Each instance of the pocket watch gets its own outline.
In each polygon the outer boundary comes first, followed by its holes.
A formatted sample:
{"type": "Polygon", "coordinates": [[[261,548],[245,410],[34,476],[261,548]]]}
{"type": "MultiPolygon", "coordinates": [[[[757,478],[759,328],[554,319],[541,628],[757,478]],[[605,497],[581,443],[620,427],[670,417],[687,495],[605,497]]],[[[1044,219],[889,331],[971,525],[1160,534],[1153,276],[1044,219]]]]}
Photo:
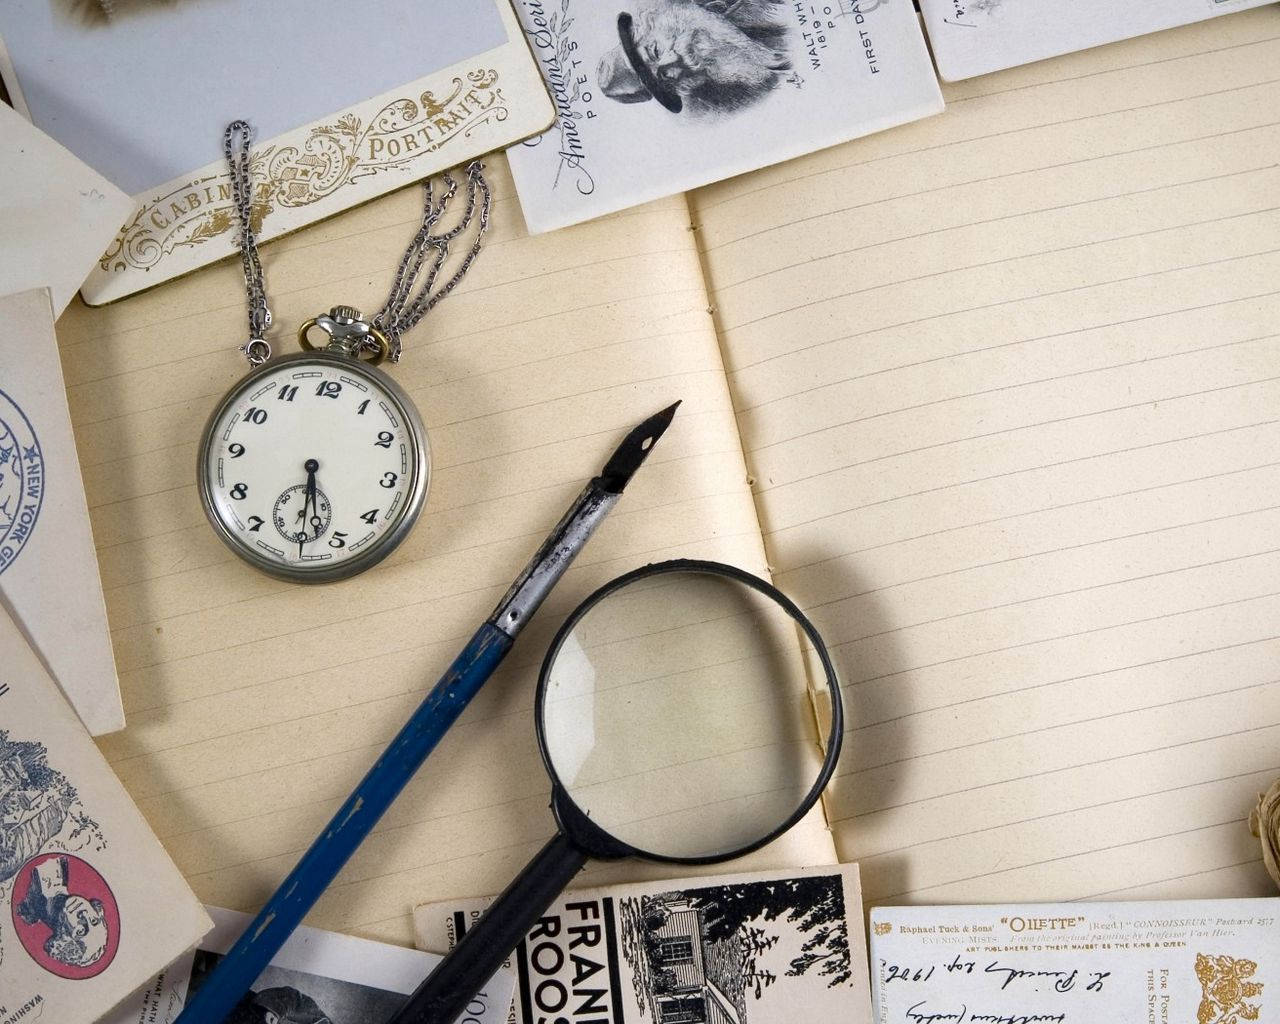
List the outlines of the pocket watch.
{"type": "Polygon", "coordinates": [[[377,337],[384,355],[388,342],[356,309],[340,306],[304,325],[302,338],[321,330],[330,337],[329,346],[270,359],[250,372],[223,398],[210,417],[200,446],[199,489],[206,515],[222,540],[247,562],[272,575],[291,580],[317,582],[340,579],[359,573],[386,557],[405,538],[421,511],[428,490],[430,466],[427,436],[413,402],[387,374],[357,355],[364,340],[377,337]]]}
{"type": "Polygon", "coordinates": [[[424,506],[430,479],[429,445],[424,425],[411,399],[377,364],[399,360],[401,337],[456,285],[477,255],[488,220],[491,195],[477,163],[467,169],[467,205],[457,225],[445,231],[436,228],[458,186],[448,174],[438,200],[428,180],[422,224],[406,252],[387,303],[371,320],[351,306],[338,306],[303,323],[297,335],[303,351],[275,358],[264,336],[271,321],[250,215],[249,150],[251,131],[243,121],[229,125],[224,141],[240,223],[240,247],[249,301],[250,340],[243,348],[252,368],[220,401],[208,419],[198,451],[198,488],[205,514],[220,539],[243,560],[274,577],[300,582],[325,582],[348,578],[380,562],[406,538],[424,506]],[[435,285],[451,244],[472,221],[479,204],[478,235],[453,276],[437,289],[435,285]],[[425,281],[415,298],[409,295],[425,265],[425,281]]]}

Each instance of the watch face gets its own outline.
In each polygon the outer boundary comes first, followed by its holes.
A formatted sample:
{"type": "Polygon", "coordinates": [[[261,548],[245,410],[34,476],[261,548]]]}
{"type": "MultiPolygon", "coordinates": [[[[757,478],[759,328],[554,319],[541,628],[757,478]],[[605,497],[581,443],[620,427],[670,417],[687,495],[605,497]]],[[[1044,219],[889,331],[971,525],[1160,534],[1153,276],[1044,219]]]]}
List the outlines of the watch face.
{"type": "Polygon", "coordinates": [[[326,353],[301,353],[273,360],[250,373],[224,399],[211,417],[200,449],[199,480],[205,510],[216,531],[233,550],[264,571],[289,579],[320,582],[350,576],[378,562],[403,540],[421,508],[426,493],[429,469],[424,430],[411,402],[385,374],[345,356],[326,353]]]}

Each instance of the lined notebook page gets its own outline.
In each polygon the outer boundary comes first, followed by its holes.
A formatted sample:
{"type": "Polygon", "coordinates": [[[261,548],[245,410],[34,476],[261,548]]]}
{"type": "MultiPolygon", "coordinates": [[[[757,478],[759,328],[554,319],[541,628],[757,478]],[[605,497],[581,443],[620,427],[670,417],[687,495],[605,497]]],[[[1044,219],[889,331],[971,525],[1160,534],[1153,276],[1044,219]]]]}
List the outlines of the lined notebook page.
{"type": "MultiPolygon", "coordinates": [[[[309,918],[316,925],[411,944],[410,908],[419,901],[498,892],[553,830],[531,714],[536,668],[559,618],[597,584],[649,560],[693,554],[762,569],[763,550],[683,198],[535,240],[525,237],[506,164],[496,159],[489,168],[497,197],[486,249],[461,287],[406,339],[405,358],[391,373],[415,398],[430,431],[435,474],[423,519],[389,562],[351,581],[312,588],[273,581],[244,566],[221,545],[203,519],[195,487],[196,441],[215,400],[247,369],[236,347],[244,333],[244,292],[238,264],[228,263],[99,310],[75,304],[59,322],[59,335],[129,725],[101,747],[203,902],[250,911],[264,901],[490,610],[560,515],[632,425],[678,398],[685,400],[669,432],[511,655],[309,918]]],[[[420,192],[412,188],[263,247],[280,351],[292,350],[288,326],[340,302],[376,310],[420,214],[420,192]]],[[[773,866],[834,860],[832,841],[819,815],[758,860],[773,866]]],[[[644,875],[639,865],[590,868],[581,882],[644,875]]]]}
{"type": "Polygon", "coordinates": [[[849,711],[848,744],[830,810],[842,859],[860,861],[869,902],[924,902],[1261,894],[1271,890],[1245,819],[1258,791],[1280,774],[1280,49],[1280,8],[1272,7],[951,87],[943,116],[697,193],[694,208],[767,549],[779,583],[809,608],[836,649],[849,711]]]}

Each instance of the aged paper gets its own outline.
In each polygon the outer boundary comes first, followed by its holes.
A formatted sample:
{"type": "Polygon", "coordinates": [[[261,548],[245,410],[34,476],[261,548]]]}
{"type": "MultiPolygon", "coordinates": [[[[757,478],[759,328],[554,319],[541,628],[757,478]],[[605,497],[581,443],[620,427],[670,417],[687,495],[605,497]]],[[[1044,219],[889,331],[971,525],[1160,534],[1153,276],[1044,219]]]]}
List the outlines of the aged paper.
{"type": "MultiPolygon", "coordinates": [[[[508,964],[518,976],[512,1019],[517,1024],[532,1024],[557,1018],[616,1024],[731,1021],[744,1024],[797,1020],[868,1024],[872,1021],[862,903],[856,864],[839,867],[732,874],[578,890],[557,899],[513,952],[508,964]]],[[[442,952],[452,948],[479,919],[491,900],[476,899],[420,905],[413,912],[417,947],[442,952]]]]}
{"type": "MultiPolygon", "coordinates": [[[[678,198],[548,236],[527,237],[503,159],[488,168],[496,191],[490,240],[461,286],[405,339],[405,356],[391,373],[418,403],[431,438],[434,478],[424,515],[406,542],[377,570],[338,584],[309,589],[270,580],[235,559],[207,528],[195,486],[196,444],[206,416],[247,365],[237,350],[244,315],[240,267],[227,262],[130,300],[93,310],[74,303],[57,325],[130,727],[102,744],[108,758],[204,902],[256,910],[311,842],[628,428],[677,399],[684,400],[670,429],[513,651],[313,912],[310,924],[408,944],[413,903],[497,891],[552,833],[547,781],[535,744],[532,708],[537,666],[561,617],[603,581],[649,561],[680,555],[716,558],[762,573],[765,559],[684,199],[678,198]]],[[[420,216],[420,194],[409,189],[262,248],[282,352],[291,326],[339,301],[376,309],[420,216]]],[[[817,811],[804,824],[748,862],[770,867],[831,862],[835,847],[817,811]]],[[[582,883],[670,874],[669,867],[592,865],[582,883]]]]}
{"type": "Polygon", "coordinates": [[[6,1020],[39,1019],[66,1024],[89,1024],[197,942],[210,925],[203,911],[14,624],[0,611],[0,852],[0,1017],[6,1020]]]}
{"type": "Polygon", "coordinates": [[[98,735],[122,729],[124,720],[98,568],[55,337],[49,292],[43,288],[0,298],[0,319],[6,327],[0,337],[0,601],[19,625],[91,733],[98,735]]]}
{"type": "Polygon", "coordinates": [[[0,180],[5,184],[0,196],[0,294],[47,287],[51,290],[55,314],[62,311],[96,263],[107,245],[134,210],[133,200],[22,117],[15,109],[0,101],[0,180]]]}
{"type": "Polygon", "coordinates": [[[859,861],[868,902],[993,902],[1028,899],[1246,895],[1273,892],[1246,820],[1258,792],[1275,778],[1280,727],[1277,620],[1280,357],[1277,231],[1280,8],[1273,6],[949,88],[947,115],[695,194],[694,205],[746,454],[775,579],[817,620],[838,658],[850,728],[829,811],[842,859],[859,861]]]}

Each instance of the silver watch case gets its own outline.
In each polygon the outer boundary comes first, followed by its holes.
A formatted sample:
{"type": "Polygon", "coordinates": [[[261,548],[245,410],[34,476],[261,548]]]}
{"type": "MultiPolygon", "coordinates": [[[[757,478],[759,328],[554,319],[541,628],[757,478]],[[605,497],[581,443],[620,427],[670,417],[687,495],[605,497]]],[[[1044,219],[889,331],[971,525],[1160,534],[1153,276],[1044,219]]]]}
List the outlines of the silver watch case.
{"type": "Polygon", "coordinates": [[[427,433],[413,402],[399,385],[386,374],[365,362],[337,351],[325,349],[293,353],[271,359],[238,380],[219,402],[207,420],[197,452],[197,482],[203,510],[215,533],[235,554],[254,567],[275,578],[297,583],[325,583],[349,578],[369,569],[390,555],[406,538],[422,511],[430,484],[430,454],[427,433]],[[283,564],[242,544],[227,528],[215,511],[206,468],[215,425],[234,398],[255,382],[295,363],[322,364],[341,367],[346,372],[365,376],[382,388],[395,403],[415,443],[416,455],[413,464],[413,477],[406,500],[394,525],[372,546],[338,565],[309,569],[283,564]]]}

